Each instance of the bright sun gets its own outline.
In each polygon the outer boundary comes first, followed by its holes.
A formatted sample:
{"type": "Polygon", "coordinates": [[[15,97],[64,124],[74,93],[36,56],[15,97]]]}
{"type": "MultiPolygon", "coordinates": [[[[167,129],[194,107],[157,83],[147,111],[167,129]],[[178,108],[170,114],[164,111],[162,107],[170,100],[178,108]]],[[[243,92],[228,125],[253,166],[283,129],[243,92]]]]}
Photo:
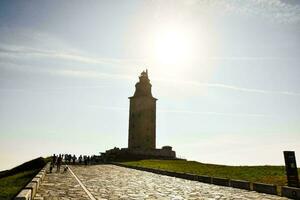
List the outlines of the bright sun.
{"type": "Polygon", "coordinates": [[[181,64],[186,62],[190,59],[193,52],[193,47],[191,34],[189,34],[183,30],[181,30],[177,28],[170,28],[166,29],[163,29],[159,31],[155,34],[154,46],[155,54],[155,60],[159,63],[165,65],[172,65],[181,64]]]}
{"type": "Polygon", "coordinates": [[[174,80],[183,80],[187,77],[191,77],[191,73],[197,71],[201,71],[201,75],[204,76],[210,72],[209,56],[212,45],[207,31],[201,29],[197,29],[187,24],[171,24],[165,23],[156,26],[156,27],[151,29],[152,32],[150,42],[147,46],[152,48],[147,48],[152,51],[150,54],[151,60],[149,64],[152,68],[151,71],[164,79],[168,78],[174,80]]]}

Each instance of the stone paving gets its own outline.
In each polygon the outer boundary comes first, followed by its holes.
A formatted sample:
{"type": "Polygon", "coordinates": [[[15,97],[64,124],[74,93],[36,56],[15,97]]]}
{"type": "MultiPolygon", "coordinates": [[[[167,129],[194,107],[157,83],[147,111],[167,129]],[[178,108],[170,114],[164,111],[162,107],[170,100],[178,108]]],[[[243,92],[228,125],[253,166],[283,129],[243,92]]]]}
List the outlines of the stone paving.
{"type": "Polygon", "coordinates": [[[47,173],[44,180],[42,182],[34,199],[35,200],[52,200],[63,199],[68,200],[75,199],[90,200],[90,199],[73,175],[68,171],[64,173],[62,169],[61,172],[57,172],[54,169],[52,173],[47,173]]]}
{"type": "MultiPolygon", "coordinates": [[[[270,195],[227,187],[219,186],[181,179],[172,177],[164,176],[147,172],[110,165],[78,166],[70,166],[71,170],[73,171],[83,184],[96,199],[108,199],[112,200],[119,199],[172,199],[176,200],[183,199],[221,200],[226,199],[239,199],[244,200],[248,199],[271,200],[284,200],[288,199],[273,195],[270,195]]],[[[36,199],[88,199],[88,197],[72,175],[69,173],[61,173],[47,174],[46,178],[39,190],[38,195],[36,199]]]]}

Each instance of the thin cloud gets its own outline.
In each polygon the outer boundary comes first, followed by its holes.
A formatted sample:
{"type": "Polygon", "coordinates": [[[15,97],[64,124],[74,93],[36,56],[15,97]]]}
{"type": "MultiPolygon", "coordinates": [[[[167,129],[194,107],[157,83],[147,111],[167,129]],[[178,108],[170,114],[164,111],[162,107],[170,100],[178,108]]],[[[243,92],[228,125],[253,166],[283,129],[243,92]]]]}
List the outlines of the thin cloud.
{"type": "Polygon", "coordinates": [[[292,96],[300,96],[300,93],[296,92],[288,91],[276,91],[259,89],[247,88],[237,86],[233,85],[224,84],[218,83],[209,83],[194,81],[178,81],[163,79],[155,79],[159,82],[161,82],[174,83],[199,87],[203,87],[216,88],[224,89],[242,92],[256,93],[265,94],[285,95],[292,96]]]}
{"type": "MultiPolygon", "coordinates": [[[[225,84],[217,83],[211,83],[195,81],[188,81],[180,80],[182,81],[168,79],[164,79],[154,78],[153,81],[162,82],[160,83],[177,84],[186,85],[190,86],[201,87],[216,88],[230,90],[234,91],[254,93],[265,94],[283,95],[292,96],[300,96],[300,93],[291,91],[276,91],[259,89],[239,87],[239,86],[225,84]]],[[[96,71],[97,70],[82,70],[62,69],[49,69],[44,71],[45,73],[56,74],[56,75],[72,77],[79,78],[87,78],[104,79],[127,80],[136,80],[136,77],[131,75],[125,74],[108,73],[96,71]]],[[[97,87],[99,86],[86,86],[86,88],[90,88],[97,87]]],[[[13,91],[18,91],[18,89],[13,89],[13,91]]],[[[4,62],[6,66],[8,64],[4,62]]],[[[19,66],[15,64],[14,64],[14,66],[19,66]]],[[[10,89],[5,89],[5,91],[6,91],[10,89]]],[[[3,63],[3,62],[0,62],[0,64],[3,63]]]]}
{"type": "Polygon", "coordinates": [[[232,113],[214,112],[204,112],[200,111],[182,110],[175,110],[169,109],[171,110],[158,110],[158,112],[169,113],[175,113],[188,114],[192,114],[209,115],[227,116],[232,117],[271,117],[271,115],[260,114],[256,114],[238,113],[232,113]]]}
{"type": "Polygon", "coordinates": [[[92,70],[57,70],[56,73],[60,75],[66,76],[70,76],[82,78],[103,78],[125,80],[123,79],[130,80],[135,80],[135,77],[123,74],[119,74],[105,73],[92,70]]]}
{"type": "MultiPolygon", "coordinates": [[[[202,115],[214,115],[218,116],[237,117],[273,117],[270,115],[261,114],[237,113],[233,113],[215,112],[204,112],[200,111],[184,110],[165,109],[158,109],[157,112],[166,113],[174,113],[183,114],[202,115]]],[[[96,109],[112,110],[123,111],[128,111],[128,108],[116,106],[111,106],[93,105],[88,105],[89,108],[96,109]]]]}
{"type": "Polygon", "coordinates": [[[80,89],[78,90],[94,89],[98,89],[111,87],[113,86],[107,85],[95,85],[93,86],[73,86],[65,87],[47,88],[0,88],[0,92],[43,92],[41,93],[48,92],[58,92],[68,90],[75,90],[80,89]]]}
{"type": "Polygon", "coordinates": [[[128,111],[129,109],[124,107],[112,106],[108,106],[94,105],[87,105],[87,107],[94,109],[98,109],[111,110],[124,111],[128,111]]]}
{"type": "Polygon", "coordinates": [[[206,1],[198,0],[192,0],[184,4],[188,7],[191,6],[195,7],[196,5],[198,9],[206,11],[209,10],[213,11],[214,14],[217,10],[219,14],[234,14],[248,16],[255,16],[267,19],[274,22],[292,24],[300,22],[300,4],[291,4],[286,1],[276,0],[245,0],[241,1],[231,0],[210,0],[206,1]]]}
{"type": "Polygon", "coordinates": [[[260,61],[269,60],[299,60],[300,58],[296,57],[275,57],[259,56],[228,56],[226,57],[210,57],[206,59],[209,60],[213,60],[230,61],[236,61],[234,60],[243,61],[256,60],[260,61]]]}
{"type": "MultiPolygon", "coordinates": [[[[119,65],[126,66],[139,65],[147,63],[151,63],[151,61],[146,59],[128,58],[124,59],[110,58],[99,58],[85,55],[81,52],[79,52],[72,50],[63,50],[59,51],[55,50],[48,50],[29,47],[24,46],[20,46],[0,44],[0,54],[3,58],[12,57],[24,58],[24,56],[30,56],[34,58],[45,57],[56,59],[61,59],[70,61],[75,62],[91,64],[100,65],[121,66],[119,65]]],[[[255,56],[220,56],[216,56],[212,57],[202,58],[204,60],[214,60],[233,61],[237,60],[241,61],[256,60],[260,61],[263,60],[294,60],[300,58],[292,57],[277,57],[255,56]]]]}
{"type": "Polygon", "coordinates": [[[0,44],[0,55],[5,56],[24,56],[24,55],[36,57],[48,57],[52,58],[70,60],[70,61],[86,63],[91,64],[119,64],[134,63],[143,61],[144,60],[134,59],[122,59],[102,58],[98,58],[87,56],[77,53],[65,51],[60,51],[48,50],[33,48],[21,46],[6,45],[0,44]]]}
{"type": "Polygon", "coordinates": [[[245,88],[232,85],[221,84],[217,83],[205,83],[193,82],[194,85],[203,86],[219,88],[221,88],[238,91],[245,92],[257,93],[266,94],[276,94],[283,95],[296,96],[300,96],[300,93],[293,92],[287,91],[274,91],[258,89],[245,88]]]}
{"type": "MultiPolygon", "coordinates": [[[[133,59],[117,59],[95,58],[81,55],[81,54],[70,53],[63,51],[55,51],[32,48],[20,46],[6,45],[0,44],[0,56],[18,56],[22,57],[25,55],[50,57],[55,58],[59,58],[73,61],[86,63],[93,64],[108,64],[125,65],[130,63],[131,65],[138,64],[133,62],[140,62],[143,60],[133,59]]],[[[200,87],[218,88],[237,91],[244,92],[256,93],[265,94],[286,95],[291,96],[300,96],[300,93],[291,91],[275,91],[259,89],[239,87],[239,86],[217,83],[209,83],[194,81],[179,81],[159,79],[153,79],[160,82],[164,82],[184,84],[200,87]]],[[[107,73],[101,72],[94,70],[81,70],[63,69],[59,70],[55,69],[49,69],[44,72],[51,73],[66,76],[71,76],[81,78],[108,78],[112,79],[129,80],[134,80],[137,78],[130,75],[123,74],[107,73]]],[[[265,57],[214,57],[208,59],[246,59],[244,60],[253,59],[281,59],[283,58],[265,57]]]]}
{"type": "MultiPolygon", "coordinates": [[[[159,82],[175,83],[179,84],[188,85],[199,87],[203,87],[218,88],[237,91],[244,92],[256,93],[265,94],[285,95],[292,96],[300,96],[300,93],[289,91],[276,91],[257,89],[247,88],[224,84],[216,83],[209,83],[194,81],[177,81],[165,79],[153,79],[159,82]]],[[[137,78],[132,76],[127,75],[119,74],[104,73],[92,71],[78,70],[64,70],[57,72],[60,74],[69,76],[73,76],[89,78],[108,78],[119,79],[134,80],[137,78]]]]}

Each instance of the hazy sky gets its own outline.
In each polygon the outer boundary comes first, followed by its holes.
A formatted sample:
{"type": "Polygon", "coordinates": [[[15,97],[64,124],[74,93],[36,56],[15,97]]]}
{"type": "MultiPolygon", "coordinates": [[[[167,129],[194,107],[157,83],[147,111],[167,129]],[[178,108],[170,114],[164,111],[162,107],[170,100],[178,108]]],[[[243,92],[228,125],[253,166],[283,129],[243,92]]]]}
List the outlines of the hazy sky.
{"type": "Polygon", "coordinates": [[[113,147],[127,147],[129,96],[133,95],[135,84],[141,71],[148,68],[152,87],[152,93],[157,99],[157,146],[170,145],[176,150],[178,156],[202,162],[238,165],[275,164],[284,164],[282,150],[294,150],[300,161],[300,3],[295,0],[243,0],[133,1],[21,1],[5,0],[0,3],[0,170],[7,169],[35,157],[58,153],[97,154],[113,147]]]}

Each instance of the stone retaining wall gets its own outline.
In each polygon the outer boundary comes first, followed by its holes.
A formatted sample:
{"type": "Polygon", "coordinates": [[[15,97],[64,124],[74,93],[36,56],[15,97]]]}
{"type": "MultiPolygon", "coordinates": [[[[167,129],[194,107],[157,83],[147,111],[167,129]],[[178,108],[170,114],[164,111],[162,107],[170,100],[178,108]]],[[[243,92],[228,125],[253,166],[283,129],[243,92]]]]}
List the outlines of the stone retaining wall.
{"type": "Polygon", "coordinates": [[[255,191],[264,193],[277,195],[278,194],[277,191],[277,186],[272,184],[255,183],[253,183],[253,184],[253,190],[255,191]]]}
{"type": "MultiPolygon", "coordinates": [[[[150,172],[162,175],[170,176],[189,180],[218,185],[231,187],[248,190],[251,190],[259,192],[268,194],[279,195],[277,189],[278,186],[269,184],[259,183],[251,183],[247,181],[239,180],[230,180],[230,179],[214,177],[206,176],[191,174],[183,173],[168,171],[157,169],[152,169],[143,167],[135,166],[129,166],[124,164],[118,163],[110,163],[118,166],[150,172]]],[[[300,200],[300,188],[293,188],[284,186],[283,188],[282,186],[282,196],[294,199],[296,199],[300,200]]]]}
{"type": "Polygon", "coordinates": [[[292,199],[296,199],[300,200],[300,188],[290,187],[285,186],[283,187],[282,188],[282,196],[287,197],[292,199]]]}
{"type": "Polygon", "coordinates": [[[46,174],[48,167],[49,169],[50,163],[51,162],[47,163],[33,179],[23,188],[15,198],[15,200],[33,200],[34,197],[38,189],[46,174]]]}
{"type": "Polygon", "coordinates": [[[250,182],[249,181],[235,180],[230,180],[230,186],[236,188],[242,189],[251,190],[250,186],[250,182]]]}
{"type": "Polygon", "coordinates": [[[197,181],[205,183],[210,183],[211,185],[212,181],[212,178],[209,176],[198,175],[197,177],[197,181]]]}
{"type": "Polygon", "coordinates": [[[216,177],[212,177],[212,184],[218,185],[221,186],[229,186],[229,179],[216,177]]]}

